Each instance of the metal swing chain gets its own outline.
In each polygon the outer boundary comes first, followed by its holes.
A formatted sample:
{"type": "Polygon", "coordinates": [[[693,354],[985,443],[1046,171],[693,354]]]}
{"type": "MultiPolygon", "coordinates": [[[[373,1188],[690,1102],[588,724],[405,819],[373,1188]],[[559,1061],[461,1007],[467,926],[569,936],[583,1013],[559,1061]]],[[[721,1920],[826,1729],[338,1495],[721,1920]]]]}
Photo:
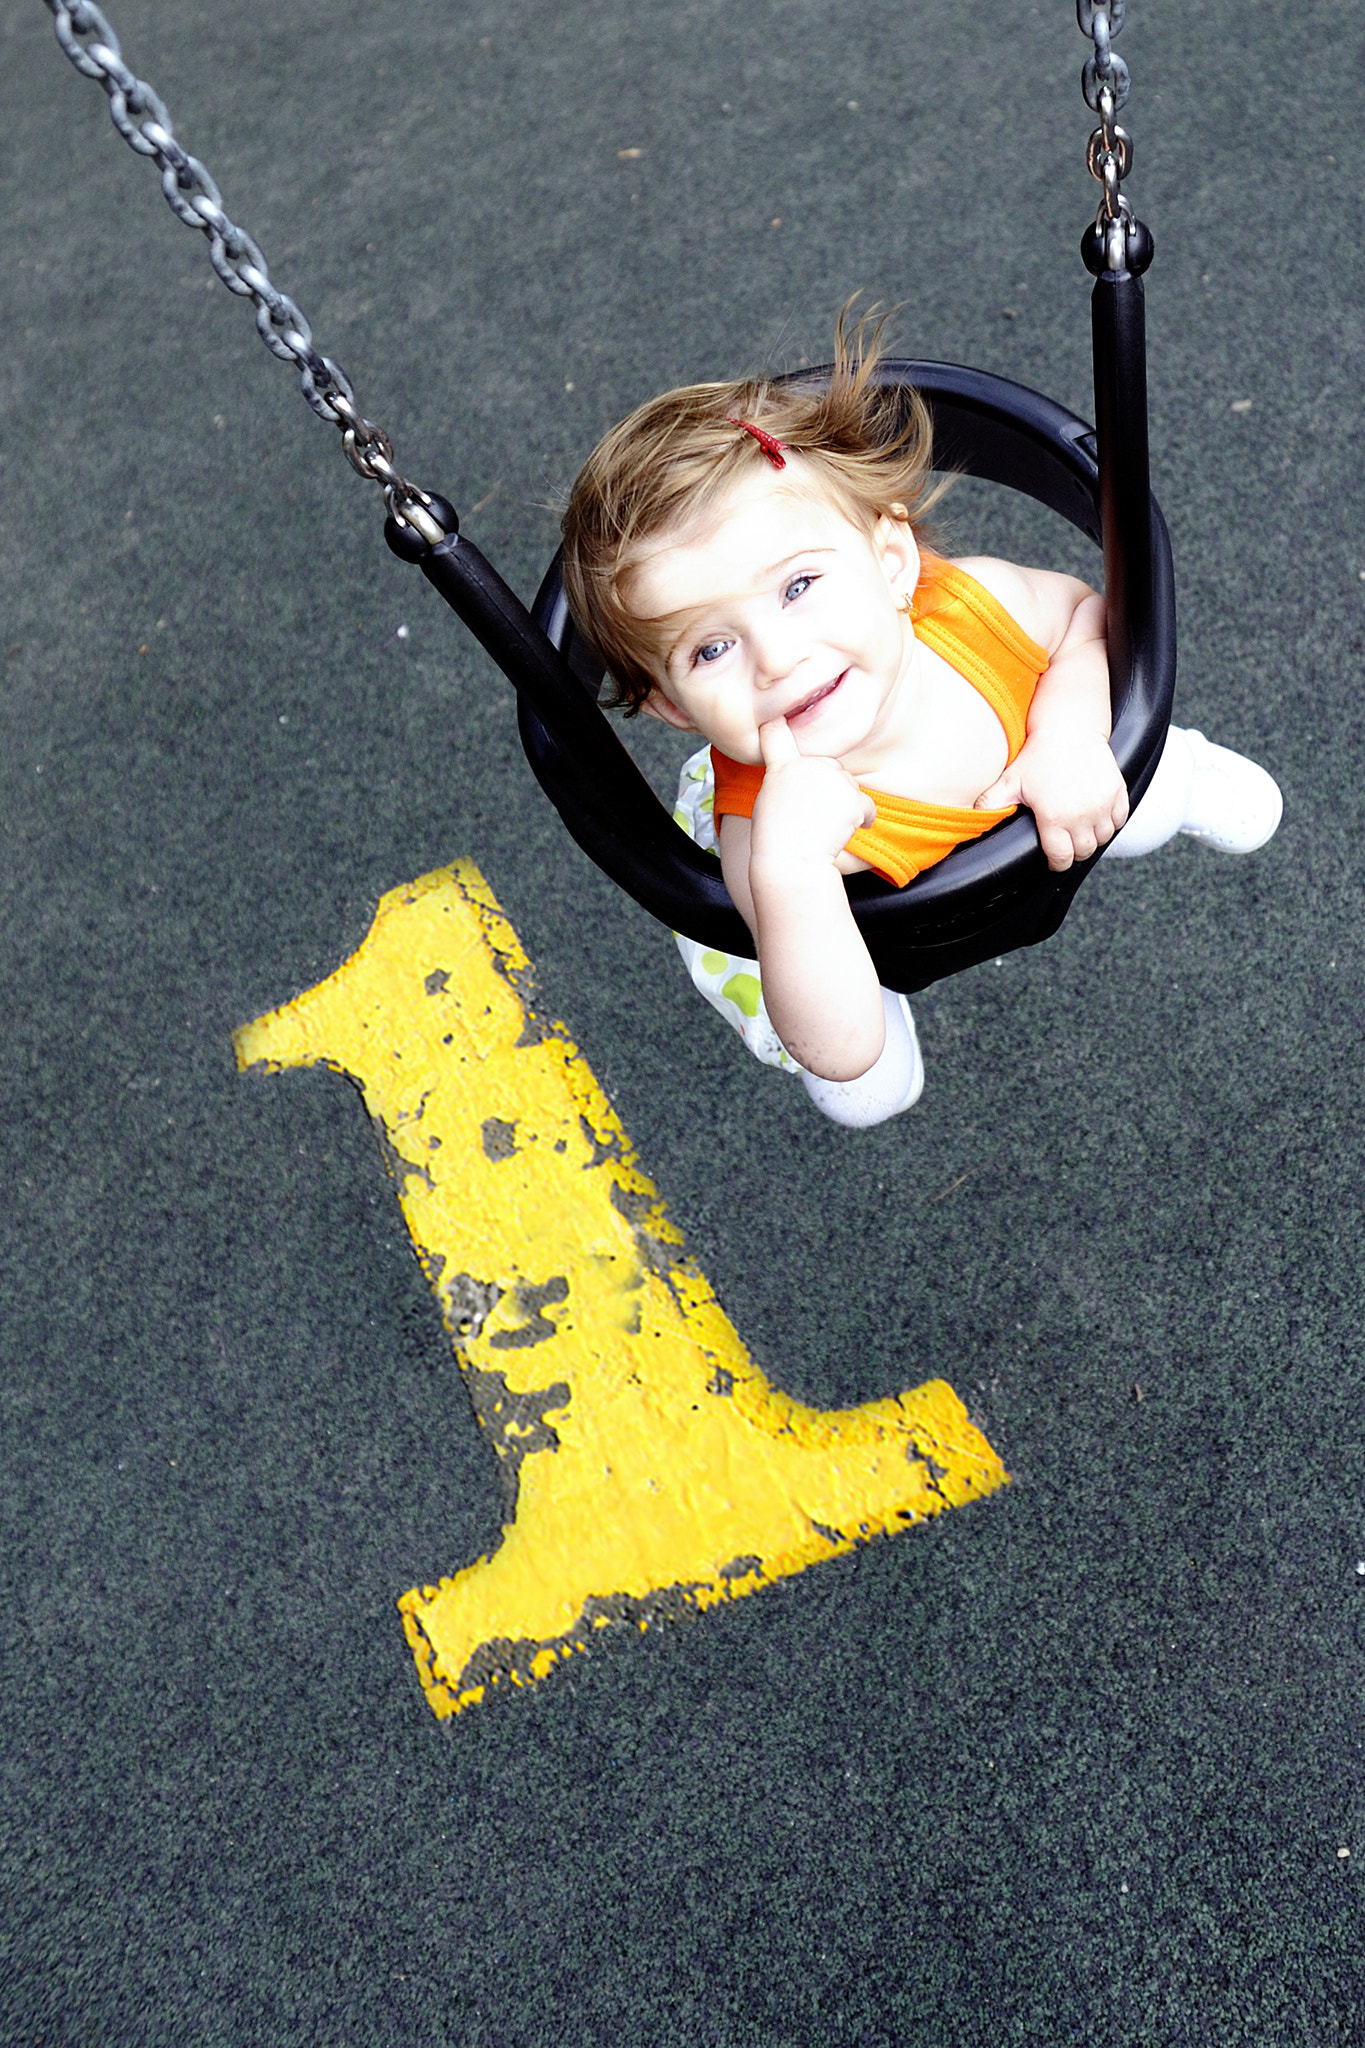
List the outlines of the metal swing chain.
{"type": "Polygon", "coordinates": [[[229,291],[253,300],[259,336],[274,355],[298,366],[303,394],[312,411],[341,430],[346,457],[359,475],[380,483],[390,515],[433,546],[445,537],[446,528],[432,512],[433,500],[394,468],[390,436],[359,413],[350,381],[340,366],[317,351],[309,324],[294,302],[272,284],[259,246],[224,211],[218,186],[202,164],[183,149],[173,134],[167,110],[158,95],[126,67],[115,32],[93,0],[47,0],[61,48],[78,71],[98,81],[108,96],[112,121],[129,146],[158,164],[164,196],[180,220],[206,234],[212,267],[229,291]]]}
{"type": "Polygon", "coordinates": [[[1096,231],[1104,238],[1108,268],[1117,272],[1124,268],[1127,227],[1132,218],[1132,208],[1120,185],[1132,166],[1133,146],[1128,132],[1117,124],[1116,116],[1130,95],[1130,74],[1126,62],[1112,50],[1112,40],[1123,27],[1127,0],[1077,0],[1077,17],[1080,30],[1093,38],[1094,49],[1082,72],[1082,89],[1088,107],[1099,116],[1100,124],[1090,136],[1087,147],[1087,167],[1103,188],[1096,218],[1096,231]]]}

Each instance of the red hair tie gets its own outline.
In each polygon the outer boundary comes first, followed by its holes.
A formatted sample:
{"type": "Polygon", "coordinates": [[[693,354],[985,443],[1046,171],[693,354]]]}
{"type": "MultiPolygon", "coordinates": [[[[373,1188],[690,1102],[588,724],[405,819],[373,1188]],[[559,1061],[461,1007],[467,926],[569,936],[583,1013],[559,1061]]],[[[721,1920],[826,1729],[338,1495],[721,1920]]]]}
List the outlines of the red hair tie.
{"type": "Polygon", "coordinates": [[[774,467],[779,470],[786,467],[782,443],[757,425],[742,419],[729,417],[727,422],[741,429],[753,437],[774,467]]]}

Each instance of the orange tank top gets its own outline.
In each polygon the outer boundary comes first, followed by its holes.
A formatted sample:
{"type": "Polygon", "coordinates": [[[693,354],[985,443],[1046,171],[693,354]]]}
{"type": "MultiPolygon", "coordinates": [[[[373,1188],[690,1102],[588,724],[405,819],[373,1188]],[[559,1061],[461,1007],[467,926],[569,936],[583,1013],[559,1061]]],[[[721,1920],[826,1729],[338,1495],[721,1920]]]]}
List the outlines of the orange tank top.
{"type": "MultiPolygon", "coordinates": [[[[1005,732],[1012,762],[1024,744],[1028,708],[1050,657],[975,578],[946,561],[925,556],[910,610],[915,636],[973,684],[998,717],[1005,732]]],[[[984,834],[1018,808],[987,810],[931,804],[869,789],[877,810],[874,824],[854,832],[846,849],[899,888],[942,859],[956,846],[984,834]]],[[[711,751],[715,783],[714,816],[751,816],[764,773],[763,765],[737,762],[713,746],[711,751]]]]}

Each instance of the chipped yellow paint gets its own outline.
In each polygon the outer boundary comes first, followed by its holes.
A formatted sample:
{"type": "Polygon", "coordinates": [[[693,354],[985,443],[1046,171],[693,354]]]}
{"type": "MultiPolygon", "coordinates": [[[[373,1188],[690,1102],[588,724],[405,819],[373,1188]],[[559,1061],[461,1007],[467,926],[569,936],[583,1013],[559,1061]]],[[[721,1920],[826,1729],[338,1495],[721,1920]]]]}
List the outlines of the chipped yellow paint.
{"type": "Polygon", "coordinates": [[[614,1621],[638,1624],[753,1592],[774,1580],[996,1489],[1008,1475],[950,1387],[940,1380],[848,1411],[813,1410],[771,1388],[692,1263],[602,1090],[564,1030],[530,1007],[530,964],[477,868],[463,862],[387,894],[359,951],[325,982],[235,1034],[239,1067],[330,1066],[355,1080],[375,1121],[413,1241],[439,1302],[481,1421],[501,1457],[508,1505],[502,1542],[472,1566],[404,1595],[399,1604],[429,1703],[442,1718],[476,1703],[492,1685],[538,1681],[614,1621]]]}

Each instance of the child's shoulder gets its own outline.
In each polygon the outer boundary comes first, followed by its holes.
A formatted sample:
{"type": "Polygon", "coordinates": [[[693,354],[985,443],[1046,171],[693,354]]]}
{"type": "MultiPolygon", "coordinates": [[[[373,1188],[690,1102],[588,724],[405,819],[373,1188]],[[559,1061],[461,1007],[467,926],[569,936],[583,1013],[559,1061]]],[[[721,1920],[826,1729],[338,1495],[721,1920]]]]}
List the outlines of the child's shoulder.
{"type": "Polygon", "coordinates": [[[953,559],[951,566],[967,574],[986,589],[1031,638],[1052,654],[1065,636],[1078,603],[1091,594],[1090,587],[1069,574],[1022,566],[994,557],[972,556],[953,559]]]}

